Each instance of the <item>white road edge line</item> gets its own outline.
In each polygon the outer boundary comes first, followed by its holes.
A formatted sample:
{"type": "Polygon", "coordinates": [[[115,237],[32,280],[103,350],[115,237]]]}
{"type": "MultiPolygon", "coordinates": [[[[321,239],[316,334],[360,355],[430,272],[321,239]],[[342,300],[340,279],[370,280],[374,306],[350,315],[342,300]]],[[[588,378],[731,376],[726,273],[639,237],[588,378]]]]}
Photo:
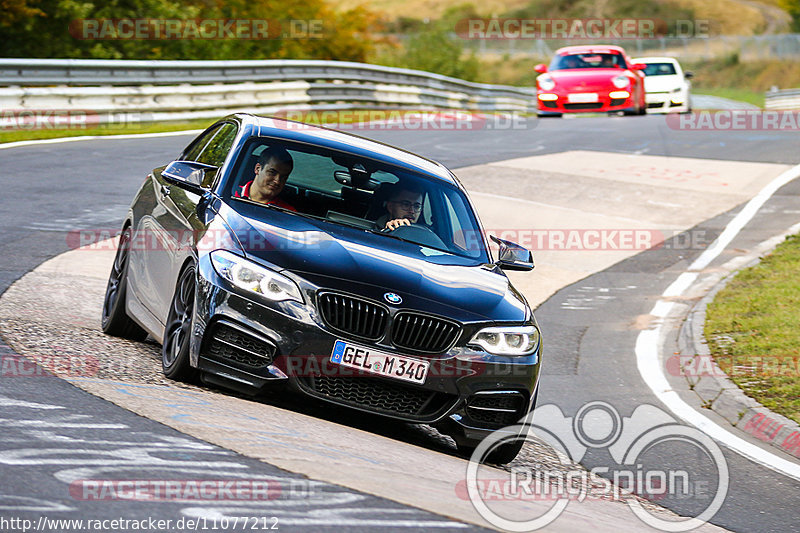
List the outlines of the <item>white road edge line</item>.
{"type": "MultiPolygon", "coordinates": [[[[197,135],[206,129],[196,129],[194,130],[186,130],[154,133],[109,135],[94,135],[54,138],[50,139],[41,139],[0,143],[0,149],[6,149],[10,148],[40,144],[48,144],[79,141],[113,139],[124,139],[173,136],[188,134],[193,134],[197,135]]],[[[375,123],[373,122],[354,123],[356,125],[369,125],[375,123]]]]}
{"type": "Polygon", "coordinates": [[[41,139],[0,143],[0,149],[4,149],[41,144],[51,144],[67,142],[94,140],[119,139],[126,139],[156,137],[164,137],[191,134],[196,135],[206,130],[185,130],[169,132],[134,134],[108,135],[93,135],[55,138],[51,139],[41,139]]]}
{"type": "Polygon", "coordinates": [[[762,206],[779,188],[800,176],[800,164],[779,175],[752,198],[727,226],[717,239],[662,294],[662,298],[655,305],[650,314],[660,318],[654,329],[641,331],[636,340],[635,351],[638,369],[643,379],[657,397],[676,415],[684,421],[696,427],[731,450],[759,464],[800,481],[800,465],[782,458],[745,440],[707,418],[687,403],[673,390],[664,374],[660,359],[663,319],[667,317],[675,303],[666,299],[680,296],[698,277],[700,271],[711,263],[755,215],[762,206]]]}

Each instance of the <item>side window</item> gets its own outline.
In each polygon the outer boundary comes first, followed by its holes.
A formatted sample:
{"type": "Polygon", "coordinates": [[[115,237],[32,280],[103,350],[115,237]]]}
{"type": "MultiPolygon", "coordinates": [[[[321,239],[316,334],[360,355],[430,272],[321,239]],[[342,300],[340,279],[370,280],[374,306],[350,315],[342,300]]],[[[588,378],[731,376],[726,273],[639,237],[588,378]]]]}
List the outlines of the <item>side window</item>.
{"type": "Polygon", "coordinates": [[[184,150],[182,157],[183,160],[192,161],[197,161],[198,156],[202,150],[219,130],[221,126],[218,126],[205,132],[184,150]]]}
{"type": "Polygon", "coordinates": [[[197,157],[196,161],[207,164],[220,167],[224,162],[231,148],[237,133],[237,126],[231,123],[226,123],[216,130],[216,134],[213,137],[205,146],[197,157]]]}
{"type": "MultiPolygon", "coordinates": [[[[223,164],[231,148],[237,133],[237,126],[231,123],[225,123],[206,133],[190,146],[184,157],[185,160],[195,161],[219,167],[223,164]]],[[[201,185],[203,188],[212,188],[217,172],[205,172],[201,185]]]]}

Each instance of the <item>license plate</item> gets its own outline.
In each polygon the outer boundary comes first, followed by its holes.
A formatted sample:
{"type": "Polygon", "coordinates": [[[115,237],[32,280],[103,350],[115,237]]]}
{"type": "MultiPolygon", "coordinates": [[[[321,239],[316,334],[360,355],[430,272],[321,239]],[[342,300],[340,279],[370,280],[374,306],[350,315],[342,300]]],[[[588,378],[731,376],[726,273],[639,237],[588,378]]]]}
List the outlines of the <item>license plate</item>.
{"type": "Polygon", "coordinates": [[[568,103],[595,103],[599,101],[599,97],[597,93],[569,93],[568,96],[568,103]]]}
{"type": "Polygon", "coordinates": [[[373,374],[419,384],[424,384],[429,368],[429,362],[399,355],[385,353],[365,347],[352,344],[341,340],[336,340],[330,360],[334,364],[346,367],[356,369],[373,374]]]}

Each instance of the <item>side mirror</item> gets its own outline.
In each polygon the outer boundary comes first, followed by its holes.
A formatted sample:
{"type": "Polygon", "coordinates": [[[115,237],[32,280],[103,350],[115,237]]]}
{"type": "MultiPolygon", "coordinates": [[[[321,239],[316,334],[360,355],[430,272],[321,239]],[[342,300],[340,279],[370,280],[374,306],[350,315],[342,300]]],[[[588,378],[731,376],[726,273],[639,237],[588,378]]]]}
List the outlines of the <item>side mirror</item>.
{"type": "Polygon", "coordinates": [[[512,242],[500,239],[493,235],[490,235],[490,239],[499,245],[499,257],[496,263],[502,270],[508,270],[529,271],[534,269],[534,262],[532,253],[524,247],[512,242]]]}
{"type": "Polygon", "coordinates": [[[690,71],[686,71],[685,73],[684,71],[684,78],[688,80],[693,78],[694,77],[694,73],[690,71]]]}
{"type": "Polygon", "coordinates": [[[544,64],[537,64],[534,68],[535,71],[542,74],[547,72],[548,70],[547,66],[544,64]]]}
{"type": "Polygon", "coordinates": [[[634,63],[630,65],[630,69],[633,70],[644,71],[647,67],[648,66],[644,63],[634,63]]]}
{"type": "Polygon", "coordinates": [[[160,173],[165,180],[193,193],[201,195],[208,190],[203,184],[211,182],[219,167],[193,161],[179,161],[172,162],[160,173]]]}

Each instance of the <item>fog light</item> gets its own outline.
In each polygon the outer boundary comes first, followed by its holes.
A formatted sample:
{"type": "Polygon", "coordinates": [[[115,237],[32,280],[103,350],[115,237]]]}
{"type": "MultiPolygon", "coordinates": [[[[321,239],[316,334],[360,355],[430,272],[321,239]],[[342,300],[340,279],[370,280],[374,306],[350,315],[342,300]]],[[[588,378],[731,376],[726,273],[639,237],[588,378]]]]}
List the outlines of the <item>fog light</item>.
{"type": "Polygon", "coordinates": [[[555,101],[558,99],[558,95],[550,93],[544,93],[538,95],[539,100],[546,101],[555,101]]]}
{"type": "Polygon", "coordinates": [[[609,97],[613,99],[626,99],[630,97],[630,93],[627,91],[614,91],[609,93],[609,97]]]}

